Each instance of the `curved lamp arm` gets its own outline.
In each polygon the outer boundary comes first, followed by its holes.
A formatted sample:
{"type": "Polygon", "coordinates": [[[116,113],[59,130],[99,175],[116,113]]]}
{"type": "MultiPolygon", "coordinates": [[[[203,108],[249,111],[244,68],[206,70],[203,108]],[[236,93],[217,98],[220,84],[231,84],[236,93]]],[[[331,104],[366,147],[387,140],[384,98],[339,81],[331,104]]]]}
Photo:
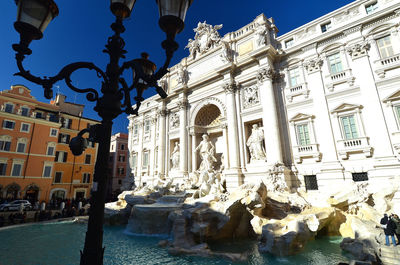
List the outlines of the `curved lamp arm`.
{"type": "Polygon", "coordinates": [[[53,90],[52,88],[55,83],[63,79],[64,79],[67,86],[74,91],[80,93],[88,93],[86,96],[87,99],[92,102],[97,100],[99,96],[97,91],[92,88],[80,89],[72,85],[71,75],[77,70],[84,69],[95,70],[99,78],[103,78],[103,84],[108,82],[108,79],[106,75],[102,70],[92,63],[88,62],[82,62],[72,63],[66,66],[56,75],[52,77],[48,77],[44,76],[44,78],[38,77],[31,74],[30,71],[25,69],[23,65],[23,61],[25,57],[25,54],[19,51],[16,55],[17,65],[20,72],[13,74],[17,76],[21,76],[30,81],[37,84],[42,86],[44,89],[44,95],[47,99],[51,99],[53,96],[53,90]]]}

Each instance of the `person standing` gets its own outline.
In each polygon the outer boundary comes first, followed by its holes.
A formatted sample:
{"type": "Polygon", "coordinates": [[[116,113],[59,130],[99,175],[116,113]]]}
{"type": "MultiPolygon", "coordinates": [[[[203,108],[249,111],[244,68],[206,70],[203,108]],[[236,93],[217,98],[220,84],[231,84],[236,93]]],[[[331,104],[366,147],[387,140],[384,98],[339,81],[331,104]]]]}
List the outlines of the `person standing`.
{"type": "Polygon", "coordinates": [[[400,219],[398,215],[396,214],[394,214],[392,218],[392,219],[396,226],[395,234],[397,239],[397,245],[400,245],[400,219]]]}
{"type": "Polygon", "coordinates": [[[386,245],[390,247],[389,236],[392,238],[392,242],[394,246],[396,246],[396,242],[394,237],[394,233],[396,229],[396,225],[391,218],[389,218],[387,214],[384,214],[384,217],[381,219],[380,223],[384,231],[386,239],[386,245]]]}

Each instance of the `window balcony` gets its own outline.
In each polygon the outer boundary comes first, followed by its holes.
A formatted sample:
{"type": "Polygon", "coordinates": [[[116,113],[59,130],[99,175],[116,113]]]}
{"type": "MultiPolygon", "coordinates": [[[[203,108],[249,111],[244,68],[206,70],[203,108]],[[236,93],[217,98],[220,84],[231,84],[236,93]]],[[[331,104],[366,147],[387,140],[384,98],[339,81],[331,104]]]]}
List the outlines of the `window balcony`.
{"type": "Polygon", "coordinates": [[[296,96],[303,95],[305,99],[307,99],[309,95],[309,91],[310,92],[308,88],[307,83],[303,83],[295,86],[292,86],[288,88],[286,93],[286,97],[289,102],[292,102],[294,97],[296,96]]]}
{"type": "Polygon", "coordinates": [[[311,158],[315,160],[315,162],[317,162],[321,161],[321,153],[320,153],[318,148],[318,144],[308,144],[310,145],[294,146],[293,149],[294,159],[295,159],[297,163],[302,163],[302,160],[305,158],[311,158]]]}
{"type": "Polygon", "coordinates": [[[330,92],[333,92],[335,86],[346,83],[350,86],[353,86],[354,84],[355,78],[352,73],[351,70],[352,69],[348,69],[337,73],[326,76],[327,82],[327,87],[330,92]]]}
{"type": "Polygon", "coordinates": [[[398,54],[389,57],[377,60],[374,62],[377,69],[375,71],[380,78],[384,78],[386,74],[387,71],[395,69],[400,67],[400,54],[398,54]]]}
{"type": "Polygon", "coordinates": [[[371,157],[372,155],[372,148],[369,144],[368,137],[360,137],[358,138],[346,140],[339,140],[337,141],[338,145],[338,149],[339,155],[343,160],[348,159],[350,153],[364,153],[365,157],[371,157]]]}

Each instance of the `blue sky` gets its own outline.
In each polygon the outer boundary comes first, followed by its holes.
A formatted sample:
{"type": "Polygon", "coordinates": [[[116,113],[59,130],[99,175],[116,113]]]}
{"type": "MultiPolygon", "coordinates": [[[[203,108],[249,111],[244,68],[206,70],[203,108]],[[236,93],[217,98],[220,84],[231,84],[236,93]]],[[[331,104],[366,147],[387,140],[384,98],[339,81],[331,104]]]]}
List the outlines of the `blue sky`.
{"type": "MultiPolygon", "coordinates": [[[[33,51],[32,55],[25,59],[25,67],[34,74],[42,76],[53,76],[66,64],[79,61],[89,61],[104,69],[108,61],[108,56],[102,52],[107,39],[112,33],[109,25],[115,20],[109,9],[109,0],[58,0],[57,3],[61,12],[45,31],[43,39],[33,42],[30,47],[33,51]]],[[[222,36],[227,33],[236,30],[249,23],[262,12],[268,17],[273,17],[281,35],[354,1],[347,0],[330,0],[326,1],[310,0],[297,1],[293,0],[279,1],[251,0],[194,0],[187,13],[184,31],[175,38],[181,47],[175,54],[171,65],[178,63],[183,57],[188,56],[188,50],[184,50],[188,39],[194,37],[193,30],[201,20],[213,25],[223,24],[223,28],[219,31],[222,36]]],[[[163,64],[165,57],[160,45],[165,36],[158,26],[158,10],[155,0],[137,0],[130,18],[125,21],[126,32],[122,35],[125,40],[128,60],[140,57],[140,53],[146,50],[150,55],[150,59],[159,66],[163,64]]],[[[14,0],[0,0],[0,6],[1,14],[0,19],[0,90],[8,89],[12,84],[23,84],[32,90],[32,95],[41,101],[48,102],[43,96],[43,91],[41,87],[31,83],[20,77],[12,76],[18,70],[15,62],[14,55],[11,45],[19,41],[18,33],[13,28],[17,10],[14,0]]],[[[86,102],[85,97],[72,91],[61,81],[55,91],[67,95],[67,101],[85,104],[84,116],[95,119],[100,119],[93,110],[94,104],[86,102]]],[[[91,87],[98,89],[100,81],[93,72],[83,70],[73,75],[74,85],[82,88],[91,87]]],[[[121,114],[114,122],[113,133],[120,132],[127,132],[128,121],[125,114],[121,114]]],[[[150,89],[145,96],[154,95],[154,90],[150,89]]]]}

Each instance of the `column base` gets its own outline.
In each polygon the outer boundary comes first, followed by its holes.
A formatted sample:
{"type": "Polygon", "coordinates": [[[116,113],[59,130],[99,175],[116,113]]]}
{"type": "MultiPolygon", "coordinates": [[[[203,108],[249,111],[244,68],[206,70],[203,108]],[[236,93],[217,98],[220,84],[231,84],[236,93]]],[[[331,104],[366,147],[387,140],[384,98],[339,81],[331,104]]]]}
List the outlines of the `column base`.
{"type": "Polygon", "coordinates": [[[239,169],[228,169],[223,172],[223,174],[225,177],[226,184],[226,188],[228,191],[229,192],[243,184],[244,184],[244,177],[242,172],[241,169],[237,168],[239,169]]]}

